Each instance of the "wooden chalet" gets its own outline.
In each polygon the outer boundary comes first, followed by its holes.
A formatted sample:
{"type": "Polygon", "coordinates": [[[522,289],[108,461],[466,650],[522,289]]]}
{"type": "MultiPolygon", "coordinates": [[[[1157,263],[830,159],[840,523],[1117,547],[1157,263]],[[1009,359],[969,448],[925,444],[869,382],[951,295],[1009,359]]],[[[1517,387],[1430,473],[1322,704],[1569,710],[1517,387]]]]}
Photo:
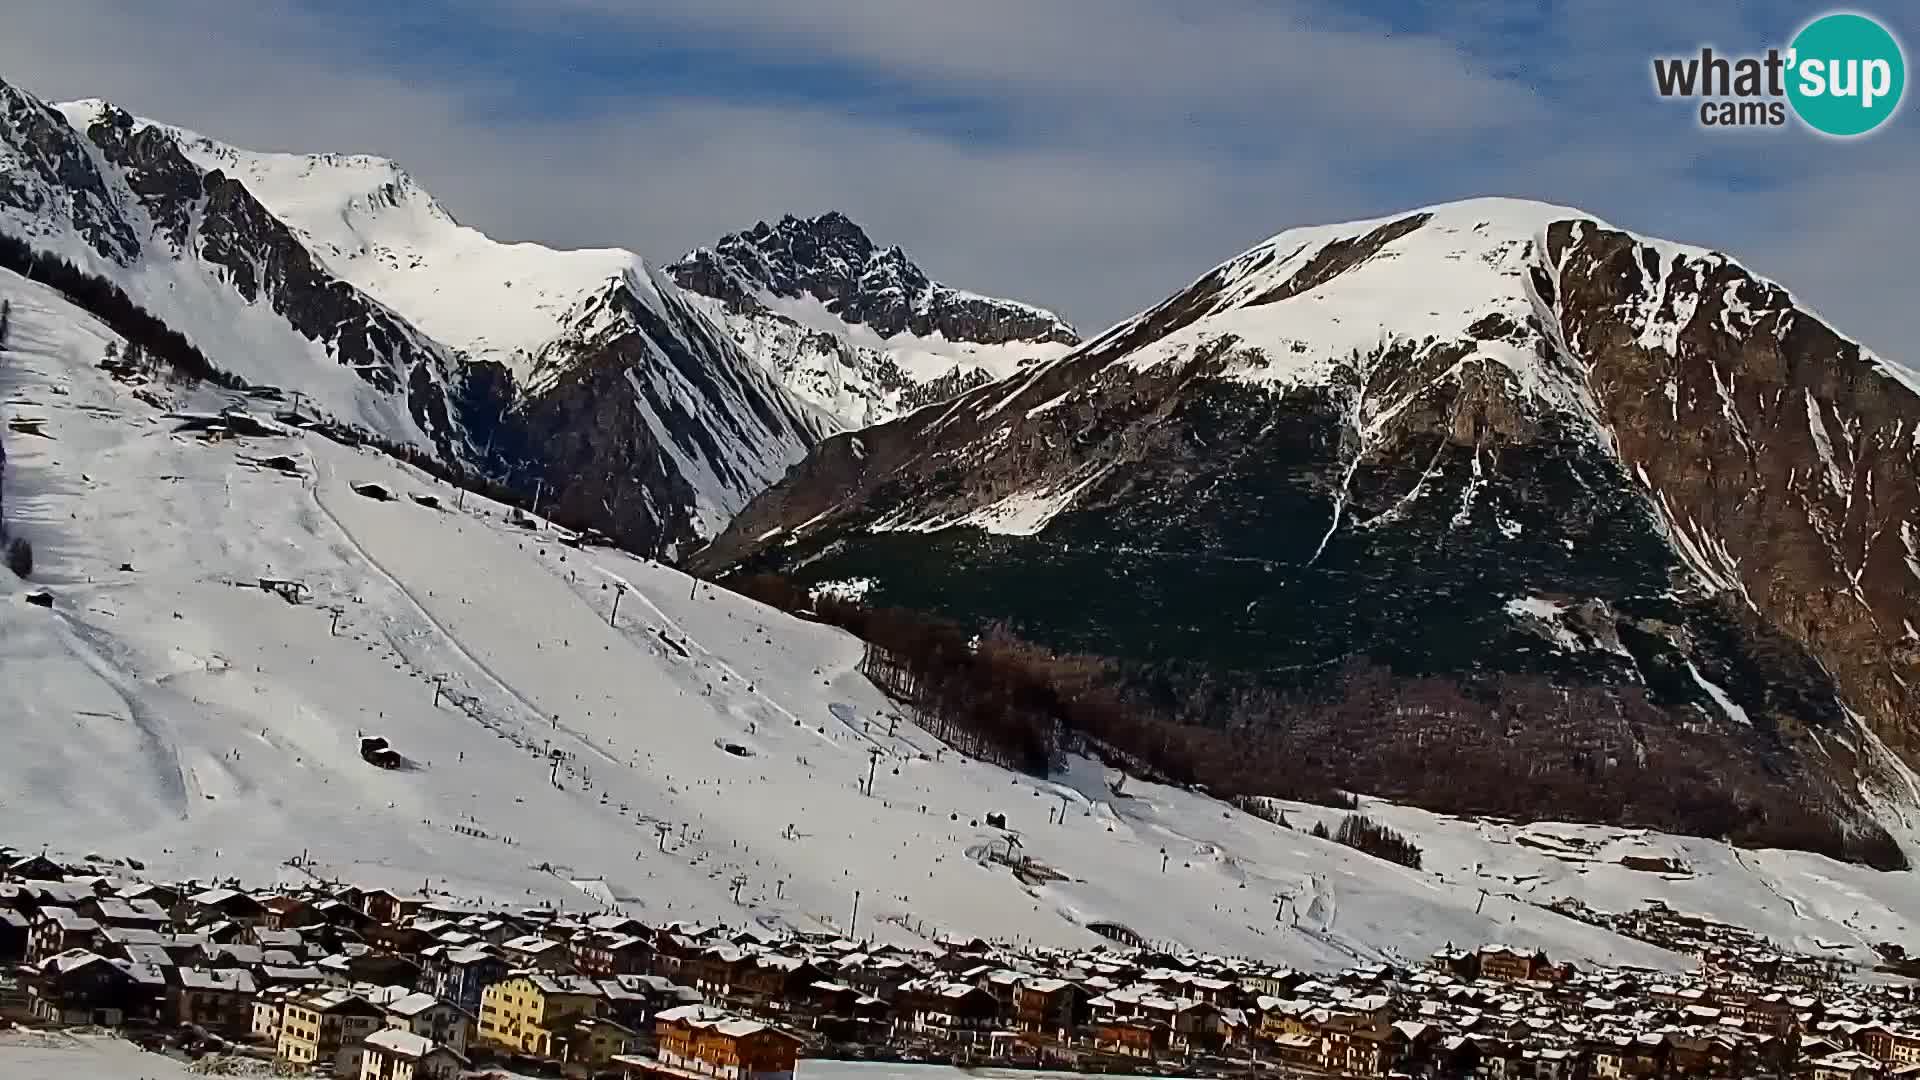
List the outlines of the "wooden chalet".
{"type": "Polygon", "coordinates": [[[1507,981],[1525,981],[1542,977],[1550,966],[1548,958],[1541,950],[1524,950],[1501,945],[1489,945],[1478,952],[1478,975],[1483,978],[1507,981]]]}
{"type": "Polygon", "coordinates": [[[30,963],[38,963],[56,955],[74,950],[91,950],[101,943],[99,922],[81,915],[72,907],[46,906],[39,909],[30,919],[27,957],[30,963]]]}
{"type": "Polygon", "coordinates": [[[575,937],[571,945],[572,964],[579,972],[597,977],[614,977],[620,975],[650,973],[653,963],[653,949],[646,937],[621,930],[589,930],[575,937]]]}
{"type": "Polygon", "coordinates": [[[951,1042],[972,1042],[981,1040],[998,1026],[999,1006],[991,994],[972,983],[952,982],[925,988],[896,1001],[909,1007],[911,1030],[927,1036],[951,1042]]]}
{"type": "Polygon", "coordinates": [[[150,1017],[155,1011],[158,988],[143,980],[133,969],[90,952],[78,950],[49,958],[33,969],[28,988],[33,1018],[48,1024],[118,1026],[131,1018],[150,1017]]]}
{"type": "Polygon", "coordinates": [[[243,969],[211,969],[174,966],[165,969],[166,986],[163,1018],[173,1023],[198,1026],[221,1035],[239,1036],[250,1032],[253,1018],[253,1005],[258,989],[253,972],[243,969]]]}
{"type": "Polygon", "coordinates": [[[742,1008],[760,1011],[783,1011],[792,1002],[804,996],[808,988],[825,977],[825,973],[804,959],[768,954],[759,954],[748,959],[732,971],[731,982],[720,992],[728,1001],[742,1008]]]}
{"type": "Polygon", "coordinates": [[[299,929],[325,924],[327,920],[325,916],[312,901],[296,896],[280,895],[267,898],[262,903],[266,913],[262,925],[271,930],[299,929]]]}
{"type": "Polygon", "coordinates": [[[42,881],[61,882],[66,879],[67,873],[64,867],[49,858],[44,854],[19,856],[4,864],[4,876],[23,881],[42,881]]]}
{"type": "Polygon", "coordinates": [[[1097,1051],[1123,1057],[1144,1059],[1162,1056],[1169,1052],[1172,1032],[1167,1024],[1142,1019],[1129,1018],[1103,1021],[1094,1025],[1092,1032],[1093,1046],[1097,1051]]]}
{"type": "Polygon", "coordinates": [[[1090,997],[1084,988],[1073,982],[1056,978],[1027,979],[1016,986],[1012,1003],[1015,1028],[1024,1031],[1038,1033],[1052,1033],[1064,1038],[1083,1024],[1089,1016],[1088,1002],[1090,997]]]}
{"type": "Polygon", "coordinates": [[[630,1080],[644,1077],[664,1080],[792,1080],[802,1040],[796,1035],[757,1021],[742,1019],[702,1005],[690,1005],[664,1011],[655,1018],[656,1053],[652,1056],[620,1055],[613,1060],[630,1080]]]}
{"type": "Polygon", "coordinates": [[[172,913],[176,924],[192,926],[225,922],[240,925],[254,925],[265,921],[266,909],[257,899],[245,892],[229,887],[212,887],[187,895],[179,901],[172,913]]]}
{"type": "Polygon", "coordinates": [[[466,1071],[469,1062],[459,1051],[408,1031],[389,1028],[365,1036],[358,1080],[458,1080],[466,1071]]]}

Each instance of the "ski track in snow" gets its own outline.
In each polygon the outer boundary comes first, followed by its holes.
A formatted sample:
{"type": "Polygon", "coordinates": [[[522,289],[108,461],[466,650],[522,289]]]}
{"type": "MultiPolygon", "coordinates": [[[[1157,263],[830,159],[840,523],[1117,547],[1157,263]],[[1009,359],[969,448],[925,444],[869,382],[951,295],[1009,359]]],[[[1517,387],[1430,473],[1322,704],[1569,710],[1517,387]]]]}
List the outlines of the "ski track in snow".
{"type": "MultiPolygon", "coordinates": [[[[457,636],[436,620],[415,595],[362,546],[353,536],[351,529],[336,516],[321,493],[322,487],[317,481],[319,477],[333,478],[332,466],[308,456],[315,470],[316,482],[311,490],[314,504],[343,537],[356,555],[408,602],[415,611],[456,653],[461,659],[482,673],[530,715],[540,717],[542,713],[538,706],[490,667],[485,661],[469,652],[461,643],[457,636]]],[[[553,729],[563,731],[602,758],[617,764],[617,760],[593,744],[582,734],[556,722],[552,722],[553,729]]]]}

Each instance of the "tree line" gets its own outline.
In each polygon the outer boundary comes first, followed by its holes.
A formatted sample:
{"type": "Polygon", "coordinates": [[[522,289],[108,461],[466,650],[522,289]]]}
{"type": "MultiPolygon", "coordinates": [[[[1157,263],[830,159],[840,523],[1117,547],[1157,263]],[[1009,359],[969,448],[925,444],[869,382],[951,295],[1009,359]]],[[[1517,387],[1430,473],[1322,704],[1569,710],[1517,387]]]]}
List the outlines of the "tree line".
{"type": "MultiPolygon", "coordinates": [[[[1905,867],[1898,844],[1830,779],[1783,751],[1675,720],[1638,687],[1568,686],[1534,674],[1486,673],[1472,678],[1403,675],[1359,656],[1308,690],[1289,690],[1188,678],[1179,697],[1140,687],[1167,685],[1106,657],[1055,654],[998,625],[976,632],[921,612],[880,608],[809,592],[779,575],[766,574],[725,581],[727,587],[761,602],[848,630],[868,645],[862,670],[937,736],[967,753],[1040,775],[1067,753],[1088,750],[1147,778],[1199,788],[1224,799],[1271,797],[1351,807],[1354,790],[1443,813],[1528,819],[1554,817],[1719,838],[1745,846],[1803,849],[1883,868],[1905,867]]],[[[1353,836],[1388,858],[1400,850],[1393,837],[1358,819],[1353,836]]]]}
{"type": "Polygon", "coordinates": [[[1347,815],[1331,834],[1324,823],[1316,823],[1310,834],[1322,839],[1329,839],[1372,856],[1418,870],[1422,865],[1422,852],[1413,842],[1403,835],[1362,815],[1347,815]]]}
{"type": "Polygon", "coordinates": [[[128,341],[186,377],[211,382],[230,389],[245,389],[245,380],[215,367],[187,338],[137,304],[111,281],[83,271],[58,256],[36,251],[17,238],[0,233],[0,266],[52,287],[128,341]]]}

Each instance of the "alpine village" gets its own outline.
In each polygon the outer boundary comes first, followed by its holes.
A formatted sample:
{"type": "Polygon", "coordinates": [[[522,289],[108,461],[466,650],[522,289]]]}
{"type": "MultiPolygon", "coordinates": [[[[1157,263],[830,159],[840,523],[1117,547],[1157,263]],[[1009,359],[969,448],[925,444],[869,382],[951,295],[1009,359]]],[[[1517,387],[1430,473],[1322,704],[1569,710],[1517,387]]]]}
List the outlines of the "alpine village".
{"type": "Polygon", "coordinates": [[[1441,950],[1416,966],[1363,965],[1325,976],[1145,942],[1111,926],[1112,944],[1081,952],[951,938],[919,951],[831,933],[774,938],[761,931],[677,922],[652,927],[624,914],[493,908],[333,883],[254,892],[232,882],[147,883],[128,873],[135,865],[86,859],[73,864],[0,846],[0,1028],[106,1029],[210,1073],[413,1080],[527,1075],[638,1080],[792,1080],[798,1059],[821,1058],[1207,1077],[1467,1077],[1509,1080],[1663,1077],[1802,1077],[1825,1080],[1920,1076],[1920,1008],[1896,945],[1874,973],[1776,949],[1750,932],[1653,905],[1614,915],[1574,905],[1561,912],[1698,958],[1697,971],[1681,977],[1637,968],[1580,969],[1536,951],[1490,944],[1441,950]]]}

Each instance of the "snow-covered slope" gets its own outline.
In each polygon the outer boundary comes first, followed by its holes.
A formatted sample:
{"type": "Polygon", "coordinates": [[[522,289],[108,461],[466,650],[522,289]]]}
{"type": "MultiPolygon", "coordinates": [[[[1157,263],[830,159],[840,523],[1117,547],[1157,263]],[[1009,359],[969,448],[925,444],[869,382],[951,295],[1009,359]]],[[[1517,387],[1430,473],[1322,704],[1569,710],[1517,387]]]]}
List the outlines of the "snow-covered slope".
{"type": "Polygon", "coordinates": [[[790,389],[855,431],[1065,354],[1080,340],[1071,326],[1050,311],[1017,301],[984,296],[933,281],[897,247],[878,248],[858,225],[834,211],[807,220],[790,216],[721,239],[714,247],[695,249],[668,270],[751,356],[778,373],[790,389]]]}
{"type": "Polygon", "coordinates": [[[788,390],[833,417],[844,430],[859,430],[1017,372],[1025,366],[1062,356],[1072,347],[1063,343],[1006,342],[990,344],[902,333],[883,339],[867,326],[845,323],[812,297],[786,298],[763,293],[752,310],[741,310],[740,305],[690,292],[693,301],[751,356],[779,376],[788,390]]]}
{"type": "Polygon", "coordinates": [[[197,1075],[186,1063],[148,1051],[129,1041],[99,1033],[78,1034],[61,1031],[12,1030],[0,1034],[0,1074],[24,1080],[123,1080],[129,1076],[157,1080],[189,1080],[197,1075]]]}
{"type": "MultiPolygon", "coordinates": [[[[1553,370],[1554,357],[1538,355],[1527,340],[1508,341],[1486,329],[1524,324],[1537,313],[1526,275],[1546,246],[1546,228],[1555,221],[1586,218],[1579,210],[1521,200],[1481,199],[1430,207],[1407,215],[1287,230],[1209,272],[1204,290],[1190,290],[1173,327],[1162,327],[1167,305],[1117,325],[1087,346],[1136,371],[1179,362],[1212,343],[1230,341],[1242,346],[1217,374],[1221,378],[1277,385],[1330,383],[1358,356],[1373,352],[1386,341],[1405,340],[1438,350],[1464,340],[1476,343],[1462,365],[1491,359],[1511,373],[1523,392],[1561,410],[1579,409],[1583,403],[1576,372],[1553,370]],[[1149,330],[1156,331],[1150,344],[1120,350],[1149,330]]],[[[1388,418],[1376,408],[1361,419],[1377,425],[1388,418]]]]}
{"type": "Polygon", "coordinates": [[[1413,958],[1449,941],[1539,943],[1560,956],[1682,967],[1691,962],[1503,896],[1577,895],[1613,907],[1660,895],[1684,910],[1754,915],[1785,944],[1832,939],[1865,956],[1865,943],[1920,917],[1908,880],[1797,853],[1736,854],[1713,842],[1642,838],[1684,856],[1694,876],[1674,881],[1598,861],[1581,874],[1509,843],[1511,830],[1374,807],[1425,845],[1431,873],[1414,872],[1258,819],[1191,792],[1133,781],[1116,797],[1103,767],[1081,758],[1047,781],[963,759],[908,722],[858,672],[861,643],[615,551],[566,547],[552,530],[514,527],[500,506],[447,489],[392,460],[308,436],[204,443],[92,365],[112,336],[44,288],[0,271],[0,297],[13,302],[13,349],[0,366],[0,411],[41,421],[44,439],[7,432],[9,524],[34,542],[51,611],[23,602],[29,586],[0,573],[0,816],[8,843],[143,859],[154,874],[286,879],[306,873],[505,902],[548,897],[581,909],[616,904],[642,916],[845,929],[859,891],[859,933],[912,942],[944,930],[1055,943],[1097,943],[1086,922],[1114,919],[1151,938],[1318,967],[1369,957],[1413,958]],[[988,858],[1006,834],[983,826],[987,812],[1006,813],[1027,855],[1064,878],[1027,886],[988,858]],[[385,736],[414,765],[389,773],[359,760],[359,736],[385,736]],[[262,578],[299,582],[309,593],[297,604],[257,587],[262,578]],[[1276,897],[1291,898],[1300,926],[1274,922],[1276,897]],[[861,792],[873,749],[881,752],[871,797],[861,792]],[[371,482],[395,496],[382,502],[354,490],[371,482]]]}

